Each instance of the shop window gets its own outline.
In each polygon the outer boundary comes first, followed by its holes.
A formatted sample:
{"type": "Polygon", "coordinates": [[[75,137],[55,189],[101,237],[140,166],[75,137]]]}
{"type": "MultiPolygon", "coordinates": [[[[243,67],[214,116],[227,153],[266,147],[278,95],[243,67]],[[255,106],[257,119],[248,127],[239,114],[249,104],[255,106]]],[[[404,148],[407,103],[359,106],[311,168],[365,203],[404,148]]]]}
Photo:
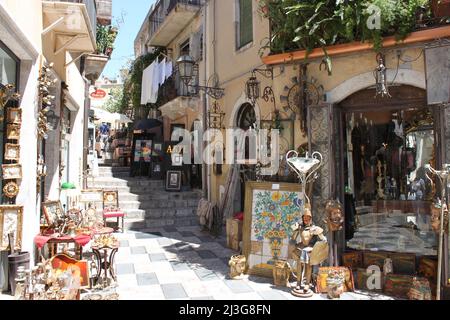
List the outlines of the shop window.
{"type": "Polygon", "coordinates": [[[437,234],[432,230],[431,215],[432,204],[440,195],[435,191],[438,184],[427,172],[425,165],[430,164],[436,168],[436,142],[432,110],[428,108],[413,108],[403,110],[350,113],[346,113],[346,151],[345,156],[347,193],[352,193],[355,201],[356,214],[354,222],[354,234],[347,237],[347,245],[349,249],[409,253],[419,256],[437,256],[437,234]]]}
{"type": "Polygon", "coordinates": [[[236,24],[237,44],[237,50],[252,42],[253,40],[253,19],[252,0],[238,0],[238,15],[237,13],[238,20],[236,24]]]}

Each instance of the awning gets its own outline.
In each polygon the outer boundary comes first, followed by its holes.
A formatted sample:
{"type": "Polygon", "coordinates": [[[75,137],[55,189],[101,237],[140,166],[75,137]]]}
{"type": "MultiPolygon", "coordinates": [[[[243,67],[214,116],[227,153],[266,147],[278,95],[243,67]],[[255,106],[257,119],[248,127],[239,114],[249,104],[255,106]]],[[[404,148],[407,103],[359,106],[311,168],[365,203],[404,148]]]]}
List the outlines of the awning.
{"type": "Polygon", "coordinates": [[[197,112],[198,108],[201,101],[200,98],[194,97],[187,97],[181,96],[160,107],[159,109],[161,112],[163,117],[167,117],[172,120],[175,120],[186,115],[189,111],[192,112],[197,112]]]}

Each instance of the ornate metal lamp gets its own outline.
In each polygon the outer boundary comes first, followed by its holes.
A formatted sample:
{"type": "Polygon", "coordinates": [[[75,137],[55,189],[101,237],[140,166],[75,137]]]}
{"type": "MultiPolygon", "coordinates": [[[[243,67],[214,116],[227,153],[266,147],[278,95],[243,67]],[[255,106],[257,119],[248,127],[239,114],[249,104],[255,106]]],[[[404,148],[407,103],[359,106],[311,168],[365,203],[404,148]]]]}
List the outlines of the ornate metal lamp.
{"type": "Polygon", "coordinates": [[[202,86],[194,86],[189,84],[194,76],[194,72],[198,66],[194,59],[188,55],[183,55],[176,61],[177,67],[178,72],[181,79],[185,84],[189,89],[189,87],[194,88],[197,90],[201,90],[211,97],[217,100],[221,99],[224,95],[224,89],[216,87],[202,86]]]}
{"type": "Polygon", "coordinates": [[[449,183],[450,171],[450,164],[444,164],[442,170],[437,170],[432,168],[430,164],[426,164],[424,169],[426,169],[438,177],[441,184],[441,198],[443,202],[441,206],[440,227],[439,237],[438,260],[437,288],[436,299],[441,300],[442,261],[443,255],[443,250],[444,234],[445,232],[444,227],[445,209],[444,202],[446,201],[447,187],[449,183]]]}
{"type": "Polygon", "coordinates": [[[288,166],[298,175],[304,196],[307,201],[305,203],[310,204],[310,200],[306,193],[306,187],[309,182],[315,181],[318,177],[318,170],[322,167],[323,163],[323,156],[318,152],[314,152],[310,157],[308,151],[304,157],[299,157],[298,151],[292,150],[287,153],[286,158],[288,166]]]}
{"type": "Polygon", "coordinates": [[[253,106],[255,106],[256,102],[260,97],[260,87],[261,83],[260,82],[256,77],[255,71],[254,73],[253,71],[252,75],[246,83],[246,94],[247,98],[251,101],[253,106]]]}
{"type": "Polygon", "coordinates": [[[209,128],[214,129],[222,129],[223,127],[223,122],[225,115],[225,114],[220,108],[219,104],[215,101],[214,101],[212,106],[208,112],[209,126],[209,128]]]}

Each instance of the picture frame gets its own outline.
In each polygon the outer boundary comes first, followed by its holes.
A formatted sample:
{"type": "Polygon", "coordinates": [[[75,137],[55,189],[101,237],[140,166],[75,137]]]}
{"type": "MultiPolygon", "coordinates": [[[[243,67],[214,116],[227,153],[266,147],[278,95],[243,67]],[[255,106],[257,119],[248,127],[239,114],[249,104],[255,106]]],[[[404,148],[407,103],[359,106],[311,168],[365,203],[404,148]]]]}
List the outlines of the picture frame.
{"type": "Polygon", "coordinates": [[[317,277],[317,293],[327,293],[328,291],[327,281],[329,272],[332,271],[342,271],[345,275],[344,292],[353,292],[355,289],[353,274],[350,268],[344,267],[320,267],[317,277]]]}
{"type": "Polygon", "coordinates": [[[57,221],[62,219],[64,214],[62,206],[60,201],[47,201],[42,203],[42,209],[43,213],[48,225],[51,226],[57,224],[57,221]]]}
{"type": "Polygon", "coordinates": [[[20,140],[20,134],[21,126],[16,124],[7,124],[7,139],[10,140],[20,140]]]}
{"type": "Polygon", "coordinates": [[[374,265],[378,266],[382,271],[383,269],[385,260],[390,257],[388,253],[386,252],[371,252],[367,251],[363,253],[363,268],[367,268],[374,265]]]}
{"type": "Polygon", "coordinates": [[[167,171],[166,178],[166,191],[180,191],[181,189],[181,182],[182,172],[180,171],[167,171]]]}
{"type": "Polygon", "coordinates": [[[164,143],[162,142],[154,142],[154,144],[152,152],[152,156],[156,157],[159,156],[163,156],[163,149],[164,143]]]}
{"type": "Polygon", "coordinates": [[[5,145],[5,151],[4,156],[5,160],[15,161],[19,161],[20,159],[20,145],[8,143],[6,144],[5,145]]]}
{"type": "Polygon", "coordinates": [[[393,268],[393,272],[396,274],[411,275],[415,275],[416,273],[416,255],[413,253],[392,253],[389,255],[392,260],[393,268]]]}
{"type": "Polygon", "coordinates": [[[119,194],[118,190],[103,190],[102,196],[103,206],[104,209],[111,208],[117,209],[119,205],[119,194]]]}
{"type": "Polygon", "coordinates": [[[164,172],[163,163],[161,162],[152,162],[151,167],[151,178],[157,180],[161,180],[165,177],[163,176],[164,172]]]}
{"type": "Polygon", "coordinates": [[[383,293],[390,296],[399,298],[404,299],[408,299],[408,294],[412,286],[413,282],[414,276],[409,275],[387,274],[385,277],[383,293]]]}
{"type": "Polygon", "coordinates": [[[360,251],[350,251],[352,252],[347,252],[343,253],[342,258],[342,265],[353,270],[357,270],[358,268],[362,268],[363,262],[363,253],[360,251]]]}
{"type": "Polygon", "coordinates": [[[177,167],[179,167],[183,166],[183,155],[178,153],[172,153],[171,157],[172,159],[172,166],[177,167]]]}
{"type": "Polygon", "coordinates": [[[356,289],[361,290],[368,291],[372,291],[376,292],[381,293],[383,289],[384,279],[384,275],[385,274],[381,273],[381,279],[380,284],[381,282],[381,288],[377,289],[370,289],[368,288],[368,284],[369,276],[370,278],[373,274],[368,272],[368,270],[364,268],[358,268],[355,273],[356,273],[356,281],[355,283],[356,289]]]}
{"type": "Polygon", "coordinates": [[[11,124],[15,124],[20,125],[22,122],[22,109],[20,108],[8,108],[7,111],[7,123],[11,124]]]}
{"type": "Polygon", "coordinates": [[[71,268],[77,275],[79,272],[80,280],[80,289],[88,289],[90,286],[90,278],[89,267],[88,261],[84,260],[76,260],[72,258],[65,254],[61,254],[54,256],[51,260],[51,264],[53,269],[57,272],[64,272],[71,268]]]}
{"type": "Polygon", "coordinates": [[[289,243],[294,231],[292,227],[297,223],[301,223],[301,218],[304,207],[302,202],[303,196],[298,184],[284,183],[252,182],[246,183],[245,200],[245,206],[243,230],[243,255],[247,258],[248,268],[248,274],[265,277],[272,277],[274,266],[277,260],[282,260],[289,261],[289,243]],[[274,211],[278,213],[275,219],[274,211]]]}
{"type": "Polygon", "coordinates": [[[3,180],[9,180],[22,179],[22,166],[19,164],[6,164],[2,165],[2,174],[3,180]]]}
{"type": "Polygon", "coordinates": [[[101,189],[84,189],[86,190],[81,190],[81,192],[79,198],[79,202],[84,203],[102,203],[103,201],[103,190],[101,189]]]}
{"type": "Polygon", "coordinates": [[[21,250],[22,244],[22,238],[23,216],[23,206],[5,205],[0,205],[0,251],[3,251],[7,249],[9,245],[9,241],[8,236],[12,232],[14,235],[14,244],[15,250],[21,250]]]}

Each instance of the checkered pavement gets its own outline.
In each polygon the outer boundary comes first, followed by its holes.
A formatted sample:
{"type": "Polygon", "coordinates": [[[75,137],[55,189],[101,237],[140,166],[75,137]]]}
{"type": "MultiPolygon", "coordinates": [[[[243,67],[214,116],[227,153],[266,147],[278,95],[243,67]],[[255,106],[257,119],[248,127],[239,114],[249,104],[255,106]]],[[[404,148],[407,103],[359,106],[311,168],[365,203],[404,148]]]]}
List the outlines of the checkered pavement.
{"type": "MultiPolygon", "coordinates": [[[[199,227],[167,227],[143,232],[128,231],[124,234],[117,234],[121,245],[116,258],[116,270],[118,281],[118,286],[116,290],[122,300],[300,300],[290,294],[290,288],[282,288],[274,286],[271,279],[250,276],[242,280],[231,280],[228,275],[229,271],[228,262],[231,256],[237,253],[226,247],[226,241],[225,237],[214,238],[206,232],[202,232],[199,227]]],[[[384,299],[384,297],[359,293],[346,293],[341,299],[354,300],[384,299]]],[[[326,295],[316,295],[310,299],[317,300],[326,299],[326,295]]]]}

